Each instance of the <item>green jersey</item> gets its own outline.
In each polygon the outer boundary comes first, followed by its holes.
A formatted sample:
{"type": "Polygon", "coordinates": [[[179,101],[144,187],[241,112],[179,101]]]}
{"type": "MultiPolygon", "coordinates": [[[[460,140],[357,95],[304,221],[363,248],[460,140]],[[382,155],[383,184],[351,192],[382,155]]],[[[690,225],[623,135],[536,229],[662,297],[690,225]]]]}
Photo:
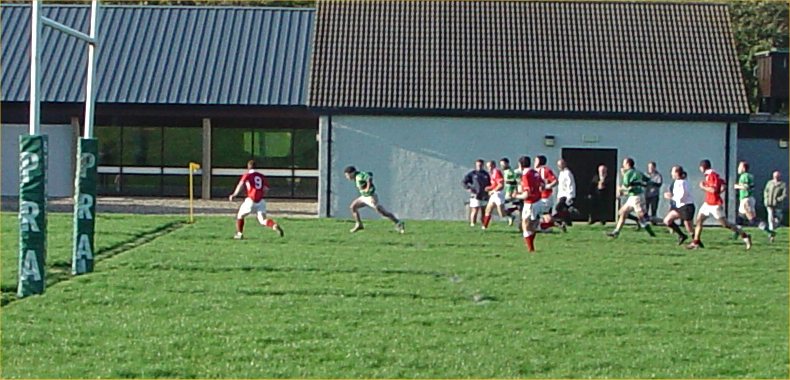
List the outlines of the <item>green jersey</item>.
{"type": "Polygon", "coordinates": [[[375,192],[375,187],[372,182],[370,186],[366,191],[365,189],[367,186],[368,181],[372,178],[372,173],[368,172],[358,172],[355,177],[355,182],[357,187],[359,191],[361,196],[372,196],[375,192]]]}
{"type": "Polygon", "coordinates": [[[627,195],[632,196],[642,194],[644,190],[644,184],[648,181],[644,175],[644,174],[632,168],[628,170],[623,173],[623,178],[622,182],[623,186],[627,189],[627,195]]]}
{"type": "Polygon", "coordinates": [[[518,178],[515,172],[512,168],[502,170],[504,178],[504,191],[507,198],[517,189],[518,183],[518,178]]]}
{"type": "Polygon", "coordinates": [[[745,173],[740,174],[738,178],[738,184],[744,185],[745,189],[739,189],[739,200],[745,199],[753,196],[754,178],[752,174],[747,172],[743,172],[745,173]]]}

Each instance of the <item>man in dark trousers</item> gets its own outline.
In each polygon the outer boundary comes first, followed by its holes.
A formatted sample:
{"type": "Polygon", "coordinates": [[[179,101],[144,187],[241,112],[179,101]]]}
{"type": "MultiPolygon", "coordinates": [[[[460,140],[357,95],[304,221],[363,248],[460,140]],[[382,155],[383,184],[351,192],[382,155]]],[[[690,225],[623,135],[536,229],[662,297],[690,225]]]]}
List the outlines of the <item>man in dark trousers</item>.
{"type": "Polygon", "coordinates": [[[470,226],[474,227],[479,214],[482,224],[483,209],[486,207],[489,195],[485,188],[490,184],[490,176],[484,169],[484,162],[481,158],[475,161],[475,169],[466,174],[462,182],[463,187],[469,192],[470,196],[469,202],[470,216],[470,226]]]}
{"type": "Polygon", "coordinates": [[[614,178],[608,174],[607,166],[599,164],[598,171],[591,180],[587,198],[591,200],[589,214],[590,218],[588,223],[592,224],[599,222],[604,225],[607,218],[607,210],[612,210],[614,203],[614,194],[613,190],[614,178]]]}

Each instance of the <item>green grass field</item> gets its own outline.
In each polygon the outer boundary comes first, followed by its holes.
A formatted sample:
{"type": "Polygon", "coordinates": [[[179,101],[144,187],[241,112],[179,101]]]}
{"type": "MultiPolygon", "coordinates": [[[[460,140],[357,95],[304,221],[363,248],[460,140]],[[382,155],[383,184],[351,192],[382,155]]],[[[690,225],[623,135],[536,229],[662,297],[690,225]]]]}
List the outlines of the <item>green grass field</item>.
{"type": "MultiPolygon", "coordinates": [[[[115,255],[99,260],[96,273],[75,278],[63,277],[42,296],[13,301],[2,308],[2,378],[191,377],[255,378],[290,377],[354,378],[471,377],[534,377],[788,378],[788,235],[783,229],[773,245],[755,231],[755,248],[748,253],[722,229],[708,229],[705,236],[707,249],[690,252],[676,246],[672,237],[662,231],[654,240],[627,227],[618,240],[607,240],[602,227],[576,226],[567,234],[540,235],[536,241],[538,254],[528,255],[517,233],[499,222],[485,233],[459,222],[408,222],[406,235],[395,234],[388,222],[370,222],[364,232],[349,234],[350,222],[331,220],[282,220],[286,238],[258,227],[248,218],[246,241],[232,241],[233,222],[231,217],[200,217],[195,225],[170,225],[178,218],[108,215],[99,218],[97,244],[115,255]],[[169,225],[172,231],[146,242],[145,235],[169,225]]],[[[14,214],[2,214],[3,289],[13,289],[16,267],[16,219],[14,214]]],[[[51,215],[50,255],[60,263],[68,262],[71,231],[70,216],[51,215]]]]}

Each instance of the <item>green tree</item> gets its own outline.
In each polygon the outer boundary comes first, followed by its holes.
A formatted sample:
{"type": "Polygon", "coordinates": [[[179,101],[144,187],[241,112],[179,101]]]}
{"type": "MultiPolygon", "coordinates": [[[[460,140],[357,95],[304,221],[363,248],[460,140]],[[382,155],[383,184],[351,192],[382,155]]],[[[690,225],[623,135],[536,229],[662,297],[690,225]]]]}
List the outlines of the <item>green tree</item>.
{"type": "Polygon", "coordinates": [[[736,50],[741,66],[750,105],[754,112],[757,108],[759,95],[758,91],[757,78],[755,74],[756,64],[755,54],[773,48],[788,49],[788,3],[784,1],[764,1],[733,1],[728,3],[732,21],[736,50]]]}

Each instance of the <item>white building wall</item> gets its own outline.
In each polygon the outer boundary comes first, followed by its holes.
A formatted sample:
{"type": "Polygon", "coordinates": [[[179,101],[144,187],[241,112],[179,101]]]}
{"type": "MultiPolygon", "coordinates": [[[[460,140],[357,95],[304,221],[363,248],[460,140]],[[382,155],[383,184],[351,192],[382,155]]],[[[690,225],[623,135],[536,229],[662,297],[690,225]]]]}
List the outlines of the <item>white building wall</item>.
{"type": "MultiPolygon", "coordinates": [[[[64,197],[73,195],[74,163],[76,152],[74,127],[70,125],[42,125],[41,133],[48,136],[48,151],[47,192],[50,197],[64,197]]],[[[3,196],[19,196],[19,136],[28,133],[28,125],[2,125],[0,136],[2,143],[1,157],[2,161],[2,175],[0,185],[0,191],[3,196]]]]}
{"type": "MultiPolygon", "coordinates": [[[[319,195],[320,210],[330,210],[329,215],[321,211],[318,215],[346,218],[351,217],[347,205],[357,196],[354,184],[343,177],[343,168],[349,164],[374,173],[374,182],[382,204],[400,217],[408,219],[431,219],[460,220],[467,213],[464,204],[467,194],[460,185],[461,178],[472,168],[474,159],[497,160],[502,157],[509,157],[513,163],[521,155],[546,155],[552,165],[560,156],[562,148],[618,148],[618,161],[630,156],[634,158],[639,169],[644,171],[648,160],[656,161],[660,172],[669,180],[669,168],[676,163],[684,166],[692,183],[697,184],[701,179],[697,163],[707,157],[724,177],[725,151],[727,124],[723,122],[642,121],[466,118],[371,116],[331,116],[320,123],[323,136],[331,135],[331,146],[326,147],[322,136],[322,155],[329,167],[321,165],[323,190],[329,189],[329,194],[319,195]],[[555,137],[555,147],[544,147],[544,138],[547,134],[555,137]],[[583,142],[597,139],[596,143],[583,142]]],[[[735,158],[737,128],[733,123],[731,130],[731,163],[735,158]]],[[[696,190],[696,200],[699,205],[704,195],[696,190]]],[[[586,178],[593,173],[576,174],[577,178],[586,178]]],[[[373,217],[374,213],[367,210],[362,217],[373,217]]]]}

